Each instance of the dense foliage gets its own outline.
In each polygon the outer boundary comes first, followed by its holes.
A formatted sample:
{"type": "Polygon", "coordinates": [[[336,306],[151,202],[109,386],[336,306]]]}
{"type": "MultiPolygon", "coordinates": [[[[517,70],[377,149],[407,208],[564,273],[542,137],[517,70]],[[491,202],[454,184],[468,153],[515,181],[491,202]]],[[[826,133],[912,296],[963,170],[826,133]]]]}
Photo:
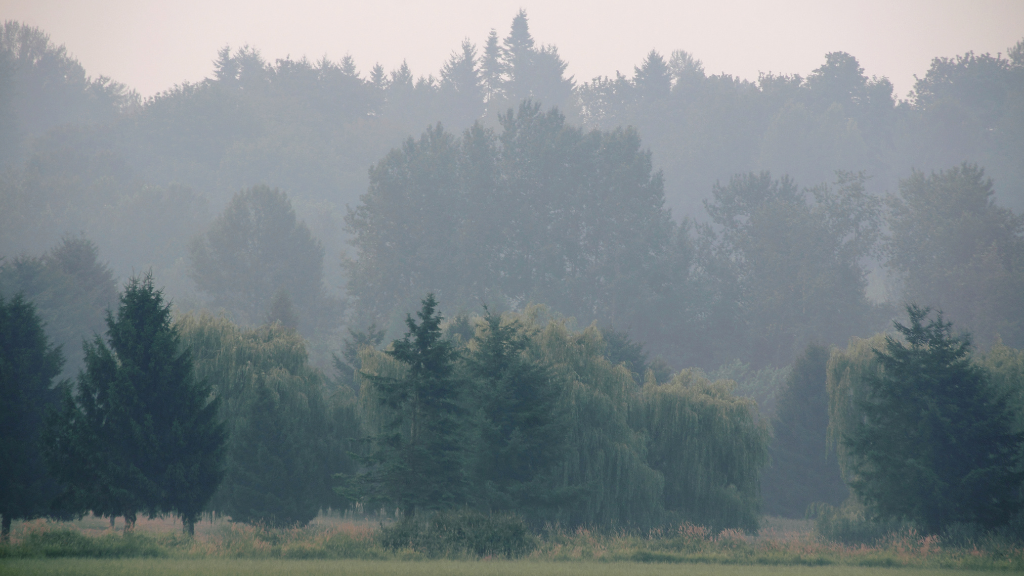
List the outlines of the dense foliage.
{"type": "Polygon", "coordinates": [[[288,309],[292,306],[299,312],[296,318],[287,318],[309,335],[317,326],[329,323],[328,314],[335,313],[336,303],[325,297],[323,282],[323,249],[306,225],[297,219],[289,200],[284,193],[260,185],[237,193],[224,211],[213,223],[207,232],[193,239],[189,246],[190,274],[198,290],[210,297],[212,307],[227,310],[240,325],[258,325],[275,316],[289,317],[288,309]]]}
{"type": "Polygon", "coordinates": [[[79,375],[76,387],[62,386],[63,406],[50,416],[47,434],[47,454],[53,475],[65,486],[61,504],[70,512],[91,511],[98,516],[124,516],[128,527],[133,525],[140,510],[151,516],[170,512],[181,516],[186,532],[192,533],[197,519],[222,479],[225,435],[223,424],[217,421],[218,399],[210,400],[210,384],[195,379],[190,350],[181,348],[180,332],[171,324],[170,310],[150,276],[131,279],[120,296],[116,314],[107,312],[107,341],[97,336],[85,345],[85,368],[79,375]]]}
{"type": "Polygon", "coordinates": [[[383,502],[395,505],[404,517],[411,517],[419,510],[450,508],[466,500],[467,484],[466,466],[467,422],[464,380],[454,371],[457,352],[452,342],[443,339],[433,294],[427,296],[418,314],[419,324],[409,315],[406,321],[409,330],[403,339],[394,341],[385,354],[397,367],[396,374],[366,373],[372,384],[365,389],[376,411],[377,428],[371,436],[369,449],[363,460],[365,469],[356,480],[360,496],[373,504],[383,502]]]}
{"type": "Polygon", "coordinates": [[[835,448],[827,446],[829,418],[829,399],[826,383],[830,350],[821,346],[811,344],[795,362],[778,400],[778,411],[772,419],[773,437],[770,452],[770,464],[766,467],[761,485],[766,514],[802,519],[812,504],[840,505],[850,493],[841,476],[835,448]]]}
{"type": "MultiPolygon", "coordinates": [[[[838,504],[845,490],[828,450],[857,497],[818,517],[823,522],[907,516],[931,531],[955,520],[1005,525],[1021,486],[1014,445],[1024,424],[1024,223],[1024,98],[1024,40],[1006,53],[936,58],[905,101],[896,98],[889,80],[868,76],[853,55],[834,51],[808,76],[763,73],[754,81],[707,73],[694,54],[650,52],[631,74],[577,83],[554,46],[537,43],[521,10],[503,39],[493,29],[482,47],[465,40],[435,76],[417,76],[406,66],[359,71],[352,58],[265,61],[254,47],[220,50],[210,79],[178,85],[145,100],[109,78],[95,79],[39,29],[8,21],[0,31],[0,302],[19,302],[21,320],[5,326],[4,359],[24,345],[44,355],[32,364],[52,377],[81,375],[52,421],[49,445],[65,511],[117,515],[179,513],[188,527],[204,506],[238,520],[276,526],[304,525],[323,507],[393,512],[424,521],[461,507],[470,526],[480,513],[517,514],[530,525],[643,527],[690,522],[717,528],[755,529],[764,511],[797,516],[813,502],[838,504]],[[973,335],[981,350],[971,358],[943,321],[898,326],[904,340],[877,334],[902,300],[932,306],[973,335]],[[936,453],[960,453],[966,438],[971,448],[952,468],[924,463],[936,453]],[[53,375],[53,353],[40,334],[68,357],[63,375],[53,375]],[[148,280],[130,280],[118,301],[116,280],[149,269],[148,280]],[[176,325],[155,276],[182,315],[176,325]],[[1003,464],[987,468],[971,458],[990,453],[1003,464]],[[931,489],[927,503],[912,491],[931,489]]],[[[26,454],[44,397],[29,410],[5,388],[3,409],[20,417],[17,459],[26,454]]],[[[39,500],[19,495],[27,516],[45,509],[39,500]]],[[[4,447],[15,434],[4,416],[4,447]]]]}
{"type": "Polygon", "coordinates": [[[44,254],[38,257],[20,256],[10,261],[0,261],[0,294],[10,299],[19,294],[34,305],[43,323],[48,338],[61,348],[67,362],[62,373],[63,377],[75,377],[79,369],[84,367],[81,346],[82,341],[105,329],[104,319],[107,308],[116,303],[117,295],[116,285],[110,267],[100,262],[97,246],[85,237],[66,237],[44,254]]]}
{"type": "Polygon", "coordinates": [[[687,307],[673,305],[688,296],[691,252],[684,228],[673,223],[663,205],[662,184],[634,131],[586,132],[569,125],[558,111],[542,112],[539,105],[527,103],[501,117],[502,131],[498,134],[479,125],[457,138],[438,127],[429,129],[419,140],[409,140],[372,168],[370,188],[345,220],[357,253],[347,264],[349,292],[364,324],[376,321],[390,327],[427,290],[434,291],[449,309],[476,308],[481,302],[502,311],[530,302],[541,302],[585,322],[597,319],[643,331],[643,339],[655,343],[656,330],[670,319],[664,315],[678,309],[673,321],[678,330],[688,326],[687,307]]]}
{"type": "Polygon", "coordinates": [[[992,385],[989,370],[971,359],[969,335],[954,336],[951,323],[945,322],[940,314],[930,320],[928,310],[908,305],[909,325],[894,323],[900,339],[890,336],[875,340],[878,348],[854,344],[848,352],[834,354],[829,366],[833,418],[847,459],[845,471],[854,492],[876,519],[910,519],[932,534],[954,523],[974,523],[988,528],[1006,524],[1020,508],[1020,488],[1024,475],[1021,464],[1024,439],[1016,413],[1020,406],[1011,402],[1010,390],[992,385]]]}
{"type": "Polygon", "coordinates": [[[42,455],[41,437],[46,410],[55,408],[61,399],[54,380],[60,372],[64,361],[61,349],[53,346],[44,331],[44,326],[34,306],[19,294],[8,301],[0,296],[0,417],[0,497],[1,541],[8,542],[12,519],[33,519],[51,513],[51,500],[58,494],[58,486],[48,474],[42,455]]]}
{"type": "Polygon", "coordinates": [[[429,321],[437,326],[422,354],[400,361],[407,340],[396,341],[386,353],[364,347],[361,371],[364,418],[372,442],[361,497],[398,506],[407,518],[416,508],[461,505],[520,514],[533,524],[647,526],[683,520],[717,527],[757,529],[759,508],[759,474],[767,459],[768,429],[758,421],[752,401],[732,396],[730,382],[713,382],[684,370],[668,383],[658,384],[650,371],[644,388],[638,387],[626,365],[607,361],[602,333],[593,326],[578,332],[534,307],[525,315],[491,313],[473,319],[476,334],[460,348],[455,341],[442,341],[434,300],[428,298],[420,311],[421,325],[410,321],[409,340],[429,321]],[[425,467],[417,458],[416,445],[436,436],[438,440],[465,439],[462,444],[446,444],[446,467],[425,467]],[[422,381],[433,347],[443,349],[446,369],[429,371],[437,390],[445,390],[445,403],[428,404],[434,396],[422,381]],[[442,418],[449,424],[442,431],[429,428],[431,422],[442,418]],[[425,492],[435,486],[444,486],[444,499],[425,492]],[[421,364],[418,378],[412,361],[421,364]]]}
{"type": "Polygon", "coordinates": [[[209,509],[238,521],[275,526],[305,525],[323,508],[346,506],[332,493],[332,475],[352,470],[353,464],[345,453],[350,447],[345,440],[357,435],[353,412],[354,399],[348,389],[332,390],[319,372],[308,365],[305,343],[297,333],[278,324],[249,329],[241,328],[222,318],[188,315],[176,323],[185,344],[194,351],[195,378],[214,383],[212,393],[220,402],[220,417],[225,423],[228,433],[224,478],[208,504],[209,509]]]}

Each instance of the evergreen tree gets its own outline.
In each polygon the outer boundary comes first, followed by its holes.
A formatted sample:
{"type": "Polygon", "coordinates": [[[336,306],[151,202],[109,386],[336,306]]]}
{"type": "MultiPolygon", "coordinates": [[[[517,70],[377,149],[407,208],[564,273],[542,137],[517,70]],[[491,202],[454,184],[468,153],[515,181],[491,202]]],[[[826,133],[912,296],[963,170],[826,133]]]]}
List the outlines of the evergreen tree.
{"type": "Polygon", "coordinates": [[[647,56],[641,66],[634,68],[634,83],[639,93],[641,98],[656,99],[668,97],[671,87],[672,78],[669,66],[657,51],[652,50],[647,56]]]}
{"type": "Polygon", "coordinates": [[[529,30],[528,18],[525,10],[521,9],[513,19],[509,35],[504,39],[501,51],[503,80],[504,106],[513,108],[525,100],[533,100],[546,106],[567,108],[571,100],[574,83],[572,78],[563,78],[567,65],[559,56],[556,46],[544,46],[537,48],[529,30]]]}
{"type": "Polygon", "coordinates": [[[1022,460],[1024,432],[1019,431],[1005,391],[993,388],[987,370],[971,361],[969,336],[953,336],[952,324],[944,321],[940,312],[935,319],[928,319],[929,309],[908,304],[909,326],[894,323],[904,342],[886,336],[884,349],[874,351],[882,371],[866,378],[866,396],[859,404],[860,422],[843,437],[852,458],[854,476],[850,485],[877,518],[914,519],[929,533],[937,533],[953,522],[977,523],[989,528],[1004,524],[1021,508],[1022,460]]]}
{"type": "Polygon", "coordinates": [[[403,339],[394,341],[385,354],[402,365],[403,372],[396,376],[367,373],[372,386],[369,391],[379,411],[379,432],[372,437],[370,451],[363,461],[366,468],[358,478],[362,496],[368,500],[396,505],[404,517],[411,517],[419,510],[446,508],[465,502],[467,487],[464,434],[466,423],[464,400],[464,382],[455,372],[457,351],[453,343],[442,337],[441,316],[435,313],[437,304],[432,293],[422,301],[422,309],[417,313],[419,324],[409,315],[406,321],[408,331],[403,339]]]}
{"type": "Polygon", "coordinates": [[[194,534],[194,524],[222,478],[225,432],[217,417],[218,400],[210,401],[211,385],[194,377],[191,352],[182,349],[179,331],[171,324],[169,304],[164,303],[162,293],[154,288],[151,274],[141,278],[132,278],[119,298],[117,313],[107,312],[107,342],[98,337],[85,345],[86,365],[73,392],[65,386],[63,409],[51,422],[48,431],[51,469],[68,488],[63,501],[79,511],[92,510],[95,515],[125,516],[127,530],[133,526],[139,510],[153,516],[162,513],[180,514],[185,532],[194,534]]]}
{"type": "Polygon", "coordinates": [[[58,487],[48,473],[42,455],[41,437],[45,411],[58,405],[61,396],[53,381],[61,371],[63,360],[61,349],[52,346],[44,331],[42,322],[33,305],[19,294],[9,301],[0,296],[0,402],[0,509],[1,522],[0,541],[8,542],[12,519],[29,519],[48,514],[52,500],[58,493],[58,487]]]}
{"type": "Polygon", "coordinates": [[[554,481],[559,463],[564,459],[568,421],[560,402],[562,390],[550,368],[536,353],[530,353],[531,335],[516,318],[506,319],[488,311],[467,362],[477,390],[476,406],[480,409],[480,440],[473,478],[481,507],[491,510],[511,510],[532,519],[543,518],[541,511],[549,512],[559,505],[554,481]]]}
{"type": "Polygon", "coordinates": [[[461,47],[461,52],[454,53],[444,65],[441,72],[440,93],[445,106],[444,124],[451,126],[470,125],[484,113],[484,90],[477,64],[476,47],[468,40],[464,40],[461,47]]]}
{"type": "Polygon", "coordinates": [[[503,78],[503,63],[501,57],[501,47],[499,44],[499,39],[496,31],[491,28],[485,47],[480,67],[481,79],[486,92],[486,98],[489,103],[501,94],[503,78]]]}
{"type": "Polygon", "coordinates": [[[338,375],[338,382],[342,385],[352,388],[358,394],[358,373],[361,368],[360,353],[363,348],[367,347],[375,349],[381,345],[385,336],[385,330],[377,328],[375,324],[371,324],[365,331],[356,331],[349,329],[349,336],[344,339],[341,357],[336,354],[332,353],[334,367],[338,375]]]}

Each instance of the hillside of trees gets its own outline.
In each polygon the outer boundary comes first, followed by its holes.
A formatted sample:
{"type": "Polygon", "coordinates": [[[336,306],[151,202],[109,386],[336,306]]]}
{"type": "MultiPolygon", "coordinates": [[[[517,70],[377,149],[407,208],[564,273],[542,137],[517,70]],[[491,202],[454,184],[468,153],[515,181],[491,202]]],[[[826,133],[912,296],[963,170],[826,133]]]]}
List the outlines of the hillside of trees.
{"type": "MultiPolygon", "coordinates": [[[[522,10],[504,36],[492,30],[484,47],[464,42],[436,74],[358,66],[353,60],[263,60],[257,47],[225,48],[214,55],[214,76],[145,98],[110,78],[93,78],[42,30],[7,21],[0,32],[0,316],[5,355],[0,372],[5,398],[52,407],[74,426],[32,410],[3,421],[3,458],[24,462],[3,478],[3,519],[92,511],[104,515],[176,513],[193,524],[201,508],[268,525],[305,524],[322,509],[399,510],[400,515],[462,506],[518,514],[533,525],[655,526],[675,521],[756,531],[762,513],[801,518],[807,510],[850,511],[879,520],[904,519],[937,533],[953,522],[1006,525],[1020,505],[1024,423],[1024,96],[1024,39],[1001,55],[938,55],[904,100],[886,78],[868,77],[853,54],[829,53],[808,77],[765,72],[756,81],[706,73],[697,54],[652,52],[629,73],[585,81],[567,76],[556,46],[535,43],[522,10]],[[89,431],[90,413],[137,414],[104,398],[135,352],[128,300],[144,293],[162,338],[154,341],[178,377],[151,381],[196,395],[189,407],[211,450],[177,473],[175,451],[141,443],[131,450],[164,455],[146,493],[110,495],[98,477],[133,485],[133,451],[116,452],[124,467],[75,475],[68,468],[116,433],[89,431]],[[897,456],[872,451],[898,411],[932,414],[921,429],[952,421],[958,399],[984,423],[969,442],[1004,459],[989,467],[964,457],[966,469],[903,469],[934,490],[973,490],[972,501],[918,503],[879,468],[943,450],[907,441],[897,456]],[[173,500],[187,474],[203,476],[201,491],[173,500]],[[904,366],[913,360],[936,371],[926,378],[904,366]],[[935,400],[923,407],[899,403],[907,395],[935,400]],[[981,501],[998,492],[1001,514],[981,501]],[[936,392],[951,381],[968,392],[936,392]]],[[[934,433],[955,444],[959,428],[934,433]]]]}

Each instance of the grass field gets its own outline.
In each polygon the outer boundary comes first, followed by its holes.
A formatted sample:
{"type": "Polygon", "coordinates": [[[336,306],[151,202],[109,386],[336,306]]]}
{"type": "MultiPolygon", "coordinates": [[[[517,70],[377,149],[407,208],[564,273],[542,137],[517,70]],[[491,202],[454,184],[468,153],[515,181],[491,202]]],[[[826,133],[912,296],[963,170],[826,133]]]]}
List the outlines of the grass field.
{"type": "Polygon", "coordinates": [[[530,560],[508,561],[459,561],[441,560],[419,561],[372,561],[350,560],[316,561],[304,560],[148,559],[27,559],[0,561],[0,575],[34,576],[38,575],[87,576],[153,575],[158,576],[194,575],[199,576],[268,576],[272,575],[319,576],[609,576],[617,575],[644,576],[672,575],[677,576],[862,576],[875,575],[922,576],[978,573],[982,572],[945,569],[879,568],[844,566],[755,566],[688,564],[653,564],[626,562],[555,562],[530,560]]]}
{"type": "Polygon", "coordinates": [[[1024,573],[1024,551],[1017,544],[989,544],[979,547],[944,547],[937,537],[922,537],[913,532],[893,534],[873,545],[847,545],[820,539],[807,521],[768,519],[757,536],[727,530],[717,535],[697,526],[685,525],[669,532],[633,533],[602,533],[582,529],[567,531],[549,529],[536,536],[524,558],[510,562],[501,556],[480,558],[461,547],[426,550],[411,548],[390,549],[381,543],[379,522],[323,515],[305,528],[272,529],[209,519],[197,524],[195,538],[183,536],[180,524],[173,518],[140,519],[133,534],[123,535],[121,521],[113,530],[105,519],[87,517],[75,522],[34,521],[15,524],[10,545],[0,545],[0,575],[19,574],[115,575],[120,574],[206,574],[252,576],[266,574],[399,575],[410,574],[548,575],[602,574],[745,575],[791,574],[822,575],[967,573],[976,570],[1024,573]]]}

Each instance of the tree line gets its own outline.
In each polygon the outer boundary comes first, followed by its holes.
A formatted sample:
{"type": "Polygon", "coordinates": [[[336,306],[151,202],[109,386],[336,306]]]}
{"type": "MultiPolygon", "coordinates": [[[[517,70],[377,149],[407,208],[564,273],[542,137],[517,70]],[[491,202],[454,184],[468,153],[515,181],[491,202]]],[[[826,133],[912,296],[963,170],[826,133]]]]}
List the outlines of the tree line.
{"type": "MultiPolygon", "coordinates": [[[[5,355],[34,342],[4,373],[4,398],[22,398],[17,386],[34,381],[39,407],[56,402],[50,382],[65,380],[64,421],[82,424],[57,454],[79,454],[92,463],[62,481],[84,487],[65,496],[61,510],[112,515],[178,513],[189,522],[201,508],[268,524],[306,523],[322,507],[391,506],[403,512],[458,505],[517,512],[535,522],[637,526],[679,519],[716,526],[755,527],[759,510],[798,517],[814,501],[839,505],[852,491],[877,517],[912,516],[932,530],[953,520],[997,524],[1007,518],[986,513],[916,516],[921,509],[892,508],[868,444],[887,433],[840,423],[884,421],[912,375],[885,381],[876,365],[898,373],[902,345],[924,354],[934,345],[960,349],[949,382],[968,382],[990,432],[1008,424],[999,411],[1020,410],[1014,351],[1024,346],[1024,218],[1018,214],[1020,89],[1024,84],[1021,43],[1002,56],[938,57],[909,100],[897,102],[886,79],[867,79],[853,56],[835,52],[807,78],[765,74],[755,83],[707,73],[690,53],[649,54],[632,76],[575,84],[553,46],[537,46],[521,12],[504,41],[493,30],[481,54],[466,42],[436,78],[414,79],[407,67],[360,76],[353,62],[263,61],[254,48],[220,51],[213,79],[177,87],[145,101],[108,79],[93,80],[40,30],[6,22],[2,39],[0,120],[5,133],[0,184],[0,293],[9,305],[5,355]],[[110,404],[128,433],[87,434],[92,409],[102,410],[105,386],[129,386],[134,345],[124,298],[143,294],[164,341],[161,353],[212,418],[205,429],[224,478],[186,481],[202,489],[183,500],[171,495],[191,472],[176,470],[171,440],[146,430],[128,404],[110,404]],[[860,341],[887,328],[905,300],[944,311],[931,325],[916,307],[891,340],[860,341]],[[962,370],[969,347],[947,328],[949,319],[974,335],[977,369],[962,370]],[[117,281],[131,270],[150,270],[171,297],[135,276],[118,296],[117,281]],[[834,370],[853,349],[864,366],[845,376],[834,370]],[[131,460],[136,452],[151,456],[147,469],[131,460]],[[102,445],[103,437],[125,438],[126,446],[102,445]]],[[[4,458],[23,458],[31,481],[3,494],[53,493],[33,436],[44,416],[10,402],[4,458]]],[[[921,465],[934,490],[969,489],[960,471],[929,471],[921,465]]],[[[36,497],[11,496],[4,520],[46,512],[36,497]]],[[[1015,476],[995,469],[977,474],[1012,487],[1015,476]]],[[[1011,454],[1016,436],[992,442],[994,454],[1011,454]]],[[[153,389],[133,393],[138,407],[165,382],[153,375],[153,389]]],[[[926,407],[944,422],[955,399],[926,407]]],[[[977,432],[978,447],[999,434],[977,432]]]]}
{"type": "Polygon", "coordinates": [[[190,535],[204,509],[227,515],[234,521],[283,526],[308,523],[321,509],[359,507],[404,519],[456,508],[520,515],[535,527],[550,524],[642,528],[685,522],[712,527],[758,530],[765,487],[769,511],[784,514],[830,502],[862,507],[874,521],[907,520],[933,535],[957,524],[996,529],[1017,518],[1024,471],[1024,430],[1021,426],[1024,353],[999,345],[988,354],[972,358],[970,335],[954,335],[951,324],[914,305],[908,306],[909,326],[895,322],[896,334],[852,341],[847,349],[810,346],[786,384],[774,424],[758,417],[755,402],[736,394],[733,380],[710,381],[700,370],[684,369],[661,384],[650,367],[640,387],[624,361],[613,365],[616,344],[593,325],[581,331],[536,305],[525,312],[442,319],[433,295],[428,295],[402,338],[379,350],[381,331],[350,335],[355,354],[336,358],[339,371],[333,379],[308,366],[304,340],[278,321],[248,330],[209,315],[188,315],[172,322],[169,308],[149,276],[130,280],[107,318],[107,335],[83,343],[86,361],[75,382],[54,383],[63,362],[61,349],[50,344],[34,306],[20,295],[0,303],[0,384],[5,397],[1,512],[5,538],[14,519],[41,516],[123,516],[127,532],[138,514],[177,514],[190,535]]]}
{"type": "Polygon", "coordinates": [[[9,255],[41,252],[65,234],[83,231],[98,244],[120,278],[149,267],[168,279],[166,287],[177,302],[191,291],[181,259],[187,257],[189,239],[206,228],[238,190],[260,184],[288,191],[298,212],[325,247],[329,264],[324,273],[331,291],[348,280],[334,264],[346,247],[345,205],[355,206],[370,182],[366,169],[408,138],[439,122],[455,135],[479,121],[487,128],[500,128],[500,117],[525,99],[560,110],[569,124],[606,131],[633,125],[651,151],[653,165],[663,171],[666,203],[676,221],[708,222],[701,205],[715,186],[742,172],[787,174],[804,187],[833,181],[836,170],[866,173],[865,188],[874,197],[892,191],[915,169],[927,174],[967,162],[983,167],[995,181],[997,201],[1020,214],[1021,106],[1017,97],[1024,83],[1022,45],[1007,48],[1006,55],[943,55],[935,59],[905,100],[897,97],[887,79],[870,77],[851,54],[830,53],[808,77],[766,72],[755,81],[706,72],[695,54],[649,54],[630,72],[592,80],[567,78],[557,49],[534,41],[525,13],[519,13],[505,35],[493,32],[481,46],[459,46],[437,74],[417,76],[405,66],[389,72],[365,62],[361,71],[350,58],[267,62],[253,46],[211,54],[217,65],[210,79],[179,85],[145,100],[110,79],[90,79],[82,67],[40,30],[9,21],[3,28],[2,78],[11,98],[3,100],[0,124],[8,152],[2,159],[0,241],[9,255]]]}

